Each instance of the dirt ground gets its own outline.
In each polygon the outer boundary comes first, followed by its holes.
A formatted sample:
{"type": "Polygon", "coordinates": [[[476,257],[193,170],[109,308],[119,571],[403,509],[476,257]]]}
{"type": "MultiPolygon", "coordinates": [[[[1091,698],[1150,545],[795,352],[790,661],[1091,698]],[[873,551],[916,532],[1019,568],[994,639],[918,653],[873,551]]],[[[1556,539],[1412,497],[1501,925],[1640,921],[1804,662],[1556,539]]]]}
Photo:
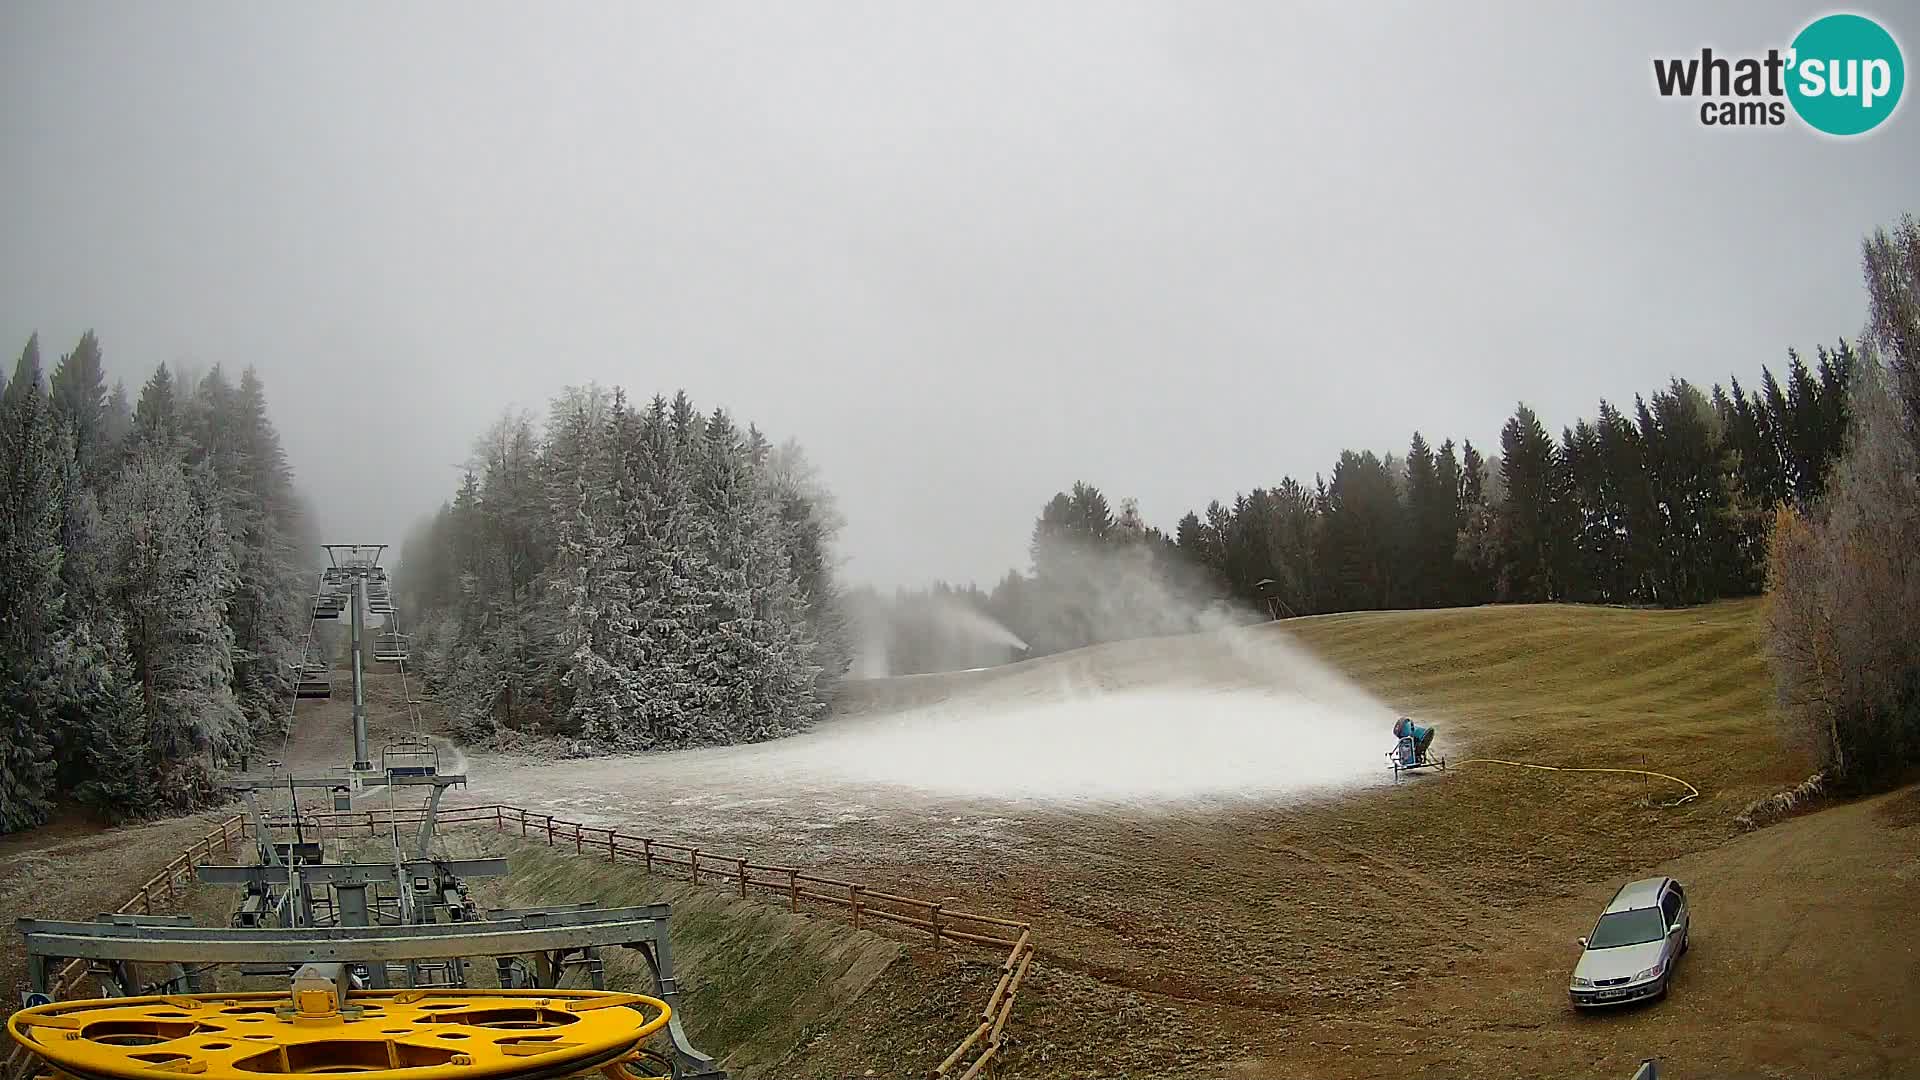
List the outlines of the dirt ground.
{"type": "MultiPolygon", "coordinates": [[[[467,802],[503,801],[734,855],[810,866],[965,908],[1032,919],[1042,952],[1013,1020],[999,1075],[1026,1077],[1186,1076],[1240,1080],[1371,1077],[1629,1076],[1642,1058],[1658,1057],[1665,1077],[1861,1077],[1915,1075],[1920,1062],[1920,962],[1911,928],[1920,909],[1920,787],[1832,808],[1742,836],[1731,821],[1750,800],[1800,781],[1809,764],[1781,745],[1768,718],[1768,687],[1752,603],[1669,613],[1546,606],[1336,616],[1211,635],[1118,644],[987,671],[851,685],[822,733],[759,746],[563,763],[469,751],[467,802]],[[1140,690],[1197,692],[1192,711],[1167,723],[1204,726],[1217,694],[1285,689],[1301,678],[1269,645],[1282,640],[1310,649],[1395,710],[1438,724],[1449,771],[1275,795],[1214,791],[1184,799],[1058,799],[931,793],[907,783],[850,782],[835,760],[877,736],[1056,704],[1099,711],[1140,690]],[[1665,1002],[1610,1015],[1575,1015],[1564,993],[1579,936],[1620,881],[1660,871],[1680,876],[1695,901],[1693,943],[1665,1002]],[[1678,786],[1646,777],[1534,772],[1471,758],[1650,769],[1689,780],[1702,796],[1677,807],[1678,786]]],[[[889,1075],[899,1034],[867,1024],[831,1031],[794,1055],[792,1076],[889,1075]]],[[[288,760],[338,762],[347,711],[341,698],[304,709],[288,760]]],[[[373,678],[376,725],[405,725],[396,679],[385,671],[373,678]]],[[[999,752],[1020,756],[1046,733],[993,732],[999,752]]],[[[913,994],[914,982],[893,974],[867,993],[913,994]]]]}
{"type": "Polygon", "coordinates": [[[28,988],[22,941],[12,928],[17,918],[84,919],[119,908],[141,884],[229,816],[229,810],[111,830],[81,817],[67,817],[40,829],[0,839],[0,973],[7,1010],[18,1006],[19,992],[28,988]]]}

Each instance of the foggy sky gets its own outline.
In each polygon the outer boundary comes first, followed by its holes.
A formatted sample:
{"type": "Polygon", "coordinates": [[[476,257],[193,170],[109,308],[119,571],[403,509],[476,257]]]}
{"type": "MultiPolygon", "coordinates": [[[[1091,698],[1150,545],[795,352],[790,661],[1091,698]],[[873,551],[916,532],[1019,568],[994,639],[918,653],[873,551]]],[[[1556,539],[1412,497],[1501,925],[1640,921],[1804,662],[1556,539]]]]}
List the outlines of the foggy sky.
{"type": "MultiPolygon", "coordinates": [[[[261,369],[298,479],[320,509],[324,539],[392,541],[451,494],[473,438],[510,404],[539,410],[562,385],[599,380],[642,397],[679,388],[806,446],[844,506],[849,575],[883,584],[994,578],[1025,561],[1030,523],[1051,493],[1086,478],[1169,530],[1182,512],[1292,474],[1308,481],[1346,447],[1403,452],[1413,429],[1494,448],[1500,423],[1524,398],[1553,430],[1679,374],[1707,384],[1858,331],[1865,314],[1857,251],[1863,233],[1917,206],[1920,124],[1911,100],[1874,136],[1842,142],[1797,127],[1716,131],[1653,91],[1650,56],[1783,46],[1823,5],[1324,4],[106,4],[13,1],[0,9],[0,343],[10,358],[37,328],[48,365],[90,326],[132,391],[158,361],[261,369]]],[[[1875,13],[1916,57],[1920,18],[1885,4],[1875,13]]]]}

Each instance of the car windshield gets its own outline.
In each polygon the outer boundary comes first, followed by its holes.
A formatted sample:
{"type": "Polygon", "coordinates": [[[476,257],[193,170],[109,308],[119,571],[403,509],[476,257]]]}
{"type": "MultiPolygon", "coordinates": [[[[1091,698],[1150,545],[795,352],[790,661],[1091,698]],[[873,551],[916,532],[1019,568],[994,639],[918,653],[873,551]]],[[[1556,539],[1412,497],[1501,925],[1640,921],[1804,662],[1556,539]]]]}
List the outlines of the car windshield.
{"type": "Polygon", "coordinates": [[[1660,908],[1648,908],[1604,915],[1597,924],[1587,946],[1590,949],[1602,949],[1642,944],[1660,940],[1666,935],[1666,928],[1660,908]]]}

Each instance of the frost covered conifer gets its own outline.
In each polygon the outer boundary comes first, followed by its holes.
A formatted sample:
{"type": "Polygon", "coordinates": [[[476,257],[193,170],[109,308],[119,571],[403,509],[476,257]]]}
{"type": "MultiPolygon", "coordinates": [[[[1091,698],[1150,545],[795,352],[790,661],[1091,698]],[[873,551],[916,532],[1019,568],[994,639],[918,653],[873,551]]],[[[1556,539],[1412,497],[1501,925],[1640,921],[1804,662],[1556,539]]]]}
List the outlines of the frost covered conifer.
{"type": "Polygon", "coordinates": [[[41,378],[37,336],[28,342],[0,399],[0,834],[46,821],[56,764],[52,740],[59,640],[64,594],[61,582],[65,436],[56,424],[41,378]]]}
{"type": "Polygon", "coordinates": [[[225,753],[244,744],[245,720],[232,692],[232,633],[226,622],[226,607],[236,582],[231,553],[220,519],[211,476],[202,468],[191,479],[179,457],[163,442],[147,442],[134,452],[109,499],[109,532],[114,544],[115,582],[152,750],[159,761],[177,762],[225,753]]]}

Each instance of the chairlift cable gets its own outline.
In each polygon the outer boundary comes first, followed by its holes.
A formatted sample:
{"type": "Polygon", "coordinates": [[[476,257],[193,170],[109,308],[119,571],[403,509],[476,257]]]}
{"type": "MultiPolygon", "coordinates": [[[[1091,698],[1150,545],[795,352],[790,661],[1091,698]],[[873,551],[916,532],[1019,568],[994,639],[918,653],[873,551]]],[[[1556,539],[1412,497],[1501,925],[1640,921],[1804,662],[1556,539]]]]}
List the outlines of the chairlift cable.
{"type": "MultiPolygon", "coordinates": [[[[289,710],[283,733],[283,745],[280,760],[284,764],[289,755],[291,738],[297,718],[297,703],[299,699],[299,684],[305,673],[305,664],[313,648],[313,640],[317,619],[314,610],[324,589],[324,570],[317,577],[314,601],[309,604],[309,619],[300,660],[290,692],[289,710]]],[[[297,818],[298,808],[296,803],[292,810],[297,818]]]]}

